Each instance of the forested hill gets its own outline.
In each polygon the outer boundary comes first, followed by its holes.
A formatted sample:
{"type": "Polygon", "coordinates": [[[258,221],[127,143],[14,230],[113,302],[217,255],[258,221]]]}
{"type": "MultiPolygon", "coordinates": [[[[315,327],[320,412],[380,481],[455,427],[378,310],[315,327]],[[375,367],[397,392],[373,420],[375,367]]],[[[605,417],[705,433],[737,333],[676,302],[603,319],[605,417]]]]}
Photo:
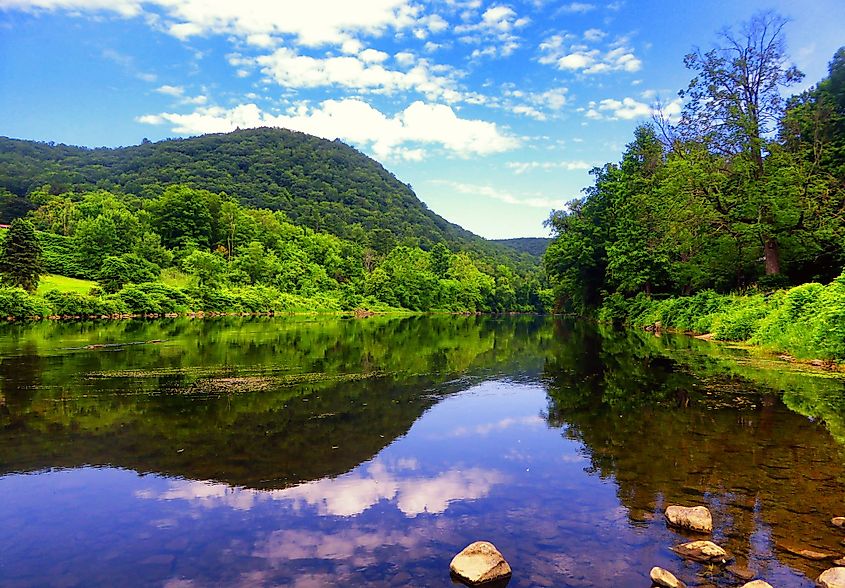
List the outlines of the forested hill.
{"type": "Polygon", "coordinates": [[[0,216],[5,223],[35,207],[30,196],[45,187],[53,194],[97,188],[149,198],[159,197],[168,185],[179,184],[233,196],[246,206],[284,211],[294,223],[359,242],[367,241],[376,249],[385,251],[400,242],[428,248],[443,240],[455,249],[470,250],[489,257],[528,261],[532,258],[514,253],[512,249],[493,244],[428,210],[408,185],[402,183],[382,165],[339,140],[331,141],[284,129],[260,128],[152,143],[147,141],[138,146],[93,149],[5,138],[0,138],[0,216]]]}
{"type": "Polygon", "coordinates": [[[540,257],[544,254],[552,240],[551,238],[533,237],[524,237],[522,238],[500,239],[490,240],[494,243],[504,245],[517,251],[540,257]]]}

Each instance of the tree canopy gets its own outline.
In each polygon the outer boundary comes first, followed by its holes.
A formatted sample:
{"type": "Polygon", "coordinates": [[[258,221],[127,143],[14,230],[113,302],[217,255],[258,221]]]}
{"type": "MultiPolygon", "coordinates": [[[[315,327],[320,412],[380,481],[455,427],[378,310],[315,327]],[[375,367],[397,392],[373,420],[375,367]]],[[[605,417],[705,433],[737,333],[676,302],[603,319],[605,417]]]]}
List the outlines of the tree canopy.
{"type": "Polygon", "coordinates": [[[684,62],[696,75],[680,95],[686,100],[680,121],[673,125],[664,120],[638,126],[620,161],[592,169],[595,184],[585,189],[585,195],[552,214],[548,223],[556,236],[545,254],[545,265],[560,308],[579,312],[599,305],[610,295],[685,295],[708,289],[729,291],[757,284],[767,287],[815,281],[828,282],[840,274],[845,258],[845,48],[838,50],[830,65],[829,76],[804,93],[785,100],[780,92],[803,77],[788,61],[783,33],[786,21],[774,13],[761,13],[736,30],[724,30],[715,49],[688,54],[684,62]]]}

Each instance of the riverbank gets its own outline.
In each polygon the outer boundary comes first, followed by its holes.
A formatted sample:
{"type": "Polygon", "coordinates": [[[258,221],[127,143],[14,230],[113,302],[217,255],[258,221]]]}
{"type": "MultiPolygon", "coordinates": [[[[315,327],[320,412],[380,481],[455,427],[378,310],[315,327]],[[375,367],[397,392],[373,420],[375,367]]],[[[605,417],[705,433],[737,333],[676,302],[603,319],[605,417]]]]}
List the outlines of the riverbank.
{"type": "Polygon", "coordinates": [[[711,291],[701,292],[693,296],[661,299],[652,298],[642,294],[627,299],[617,294],[607,297],[598,314],[599,321],[646,329],[680,332],[720,341],[738,342],[773,353],[784,355],[784,359],[802,361],[845,362],[845,273],[827,285],[808,283],[788,289],[747,294],[721,294],[711,291]]]}
{"type": "Polygon", "coordinates": [[[168,318],[182,316],[197,317],[231,315],[322,314],[354,314],[361,315],[391,312],[410,312],[370,298],[344,296],[344,292],[332,293],[320,293],[310,296],[283,292],[276,288],[258,285],[230,287],[175,287],[159,282],[126,285],[116,293],[93,292],[88,294],[72,291],[51,290],[41,294],[31,294],[19,288],[0,288],[0,315],[8,321],[21,320],[68,320],[91,319],[168,318]]]}

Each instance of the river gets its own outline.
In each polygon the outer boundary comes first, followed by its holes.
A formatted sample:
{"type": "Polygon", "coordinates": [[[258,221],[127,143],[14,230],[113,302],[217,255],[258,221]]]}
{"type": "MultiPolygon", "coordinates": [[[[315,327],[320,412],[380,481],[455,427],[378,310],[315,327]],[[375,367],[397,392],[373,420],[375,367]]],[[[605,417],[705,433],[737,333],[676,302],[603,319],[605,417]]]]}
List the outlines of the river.
{"type": "Polygon", "coordinates": [[[715,518],[713,540],[732,553],[737,567],[778,586],[808,586],[830,564],[793,555],[800,547],[843,555],[845,531],[830,526],[831,517],[845,515],[845,383],[827,372],[803,370],[738,349],[681,336],[616,331],[548,317],[405,316],[350,319],[323,317],[182,319],[2,325],[0,348],[0,585],[9,587],[138,586],[448,586],[451,556],[476,539],[494,542],[515,570],[509,586],[647,586],[650,567],[660,565],[692,585],[739,586],[744,582],[727,569],[683,561],[669,548],[694,537],[667,527],[661,514],[668,504],[707,505],[715,518]]]}

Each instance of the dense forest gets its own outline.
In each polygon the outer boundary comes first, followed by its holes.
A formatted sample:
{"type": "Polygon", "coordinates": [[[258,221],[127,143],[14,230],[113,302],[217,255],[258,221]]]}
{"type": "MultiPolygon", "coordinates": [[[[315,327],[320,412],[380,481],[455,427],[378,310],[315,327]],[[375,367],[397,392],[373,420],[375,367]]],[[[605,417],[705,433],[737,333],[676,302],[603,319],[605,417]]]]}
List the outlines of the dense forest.
{"type": "Polygon", "coordinates": [[[282,129],[263,128],[114,149],[91,149],[0,138],[0,212],[4,221],[12,220],[0,266],[4,288],[0,289],[0,313],[13,316],[81,316],[207,312],[402,310],[458,312],[543,312],[552,302],[540,268],[540,256],[519,248],[484,240],[429,211],[410,189],[373,160],[344,144],[282,129]],[[89,292],[36,289],[42,273],[97,281],[89,292]]]}
{"type": "Polygon", "coordinates": [[[545,252],[551,240],[550,238],[534,237],[521,237],[523,238],[499,239],[492,240],[492,242],[504,245],[520,252],[528,253],[535,256],[541,257],[545,252]]]}
{"type": "MultiPolygon", "coordinates": [[[[787,61],[783,29],[786,21],[774,13],[763,13],[734,30],[725,30],[712,50],[687,54],[685,63],[695,76],[680,94],[685,104],[678,123],[657,115],[653,123],[638,126],[620,161],[592,169],[594,184],[584,190],[586,196],[569,202],[565,210],[554,212],[548,222],[555,236],[544,258],[559,310],[583,313],[603,308],[605,317],[629,323],[642,316],[675,323],[680,306],[693,315],[682,328],[706,332],[718,326],[707,322],[694,329],[694,319],[717,312],[719,305],[734,303],[718,294],[767,292],[809,282],[820,284],[806,291],[791,315],[778,319],[787,322],[807,311],[807,319],[823,310],[817,304],[833,309],[845,302],[845,279],[841,278],[845,257],[845,47],[838,50],[829,65],[829,75],[808,90],[787,99],[781,95],[804,76],[787,61]],[[667,297],[683,297],[684,302],[660,302],[667,297]],[[699,306],[687,309],[695,295],[699,306]],[[836,280],[831,290],[821,286],[836,280]]],[[[725,328],[725,338],[744,340],[752,336],[761,317],[782,304],[776,298],[742,311],[742,328],[735,332],[725,328]]],[[[844,317],[837,315],[819,326],[819,338],[833,324],[845,335],[844,317]]]]}
{"type": "Polygon", "coordinates": [[[12,260],[32,252],[27,261],[0,264],[5,288],[0,289],[0,310],[13,316],[149,314],[181,313],[191,311],[231,312],[375,310],[403,309],[418,311],[474,312],[543,311],[539,273],[518,274],[508,265],[492,263],[464,252],[454,252],[442,241],[427,251],[416,246],[399,244],[379,249],[369,247],[366,240],[352,241],[291,223],[283,212],[243,206],[228,196],[180,185],[168,186],[160,197],[142,198],[102,190],[78,193],[30,195],[40,206],[12,224],[6,235],[3,260],[12,260]],[[88,294],[52,290],[34,297],[39,272],[97,280],[97,286],[88,294]]]}
{"type": "Polygon", "coordinates": [[[429,250],[441,241],[454,250],[469,251],[497,262],[527,268],[537,263],[535,256],[521,255],[515,249],[489,242],[431,212],[415,193],[377,162],[338,140],[329,141],[303,133],[277,128],[260,128],[152,143],[147,141],[138,146],[93,149],[4,138],[0,137],[0,222],[7,222],[37,208],[45,196],[101,190],[148,200],[160,197],[168,187],[177,184],[230,197],[245,207],[283,211],[291,223],[367,245],[383,254],[398,243],[429,250]]]}

